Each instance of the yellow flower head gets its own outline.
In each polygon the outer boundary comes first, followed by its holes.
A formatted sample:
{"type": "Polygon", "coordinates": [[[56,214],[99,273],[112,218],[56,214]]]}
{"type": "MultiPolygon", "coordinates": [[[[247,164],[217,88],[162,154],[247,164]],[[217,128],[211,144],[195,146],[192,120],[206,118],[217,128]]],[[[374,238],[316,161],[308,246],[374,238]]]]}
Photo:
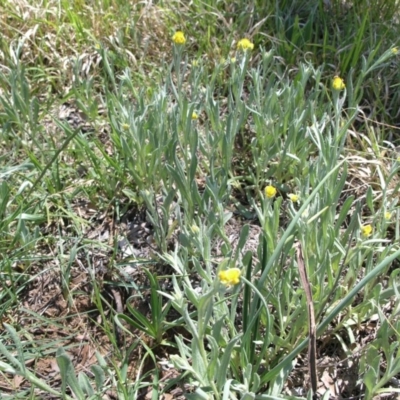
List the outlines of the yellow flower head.
{"type": "Polygon", "coordinates": [[[334,90],[338,90],[339,91],[345,89],[345,87],[346,87],[343,79],[338,76],[334,76],[333,83],[332,81],[332,86],[334,90]]]}
{"type": "Polygon", "coordinates": [[[265,194],[267,198],[274,198],[277,192],[276,188],[272,186],[269,185],[265,187],[265,194]]]}
{"type": "Polygon", "coordinates": [[[391,51],[393,55],[397,55],[399,50],[398,49],[397,47],[393,47],[391,50],[391,51]]]}
{"type": "Polygon", "coordinates": [[[249,39],[245,38],[239,41],[237,45],[237,49],[240,50],[244,51],[251,50],[254,48],[254,45],[249,39]]]}
{"type": "Polygon", "coordinates": [[[176,31],[172,37],[172,39],[175,44],[182,45],[186,43],[186,39],[183,32],[181,31],[176,31]]]}
{"type": "Polygon", "coordinates": [[[294,203],[299,201],[300,197],[299,195],[291,193],[289,193],[288,196],[290,200],[294,203]]]}
{"type": "Polygon", "coordinates": [[[386,220],[390,220],[392,216],[392,213],[388,211],[386,211],[384,215],[384,217],[386,220]]]}
{"type": "Polygon", "coordinates": [[[191,227],[191,229],[192,233],[197,234],[200,232],[200,228],[196,225],[194,223],[191,227]]]}
{"type": "Polygon", "coordinates": [[[362,225],[361,228],[361,233],[364,238],[369,237],[372,233],[373,230],[371,225],[369,224],[367,225],[362,225]]]}
{"type": "Polygon", "coordinates": [[[218,276],[221,283],[227,286],[231,286],[239,284],[240,280],[241,272],[239,268],[232,268],[219,272],[218,276]]]}
{"type": "Polygon", "coordinates": [[[193,120],[197,120],[198,118],[198,114],[195,112],[193,112],[191,118],[193,120]]]}

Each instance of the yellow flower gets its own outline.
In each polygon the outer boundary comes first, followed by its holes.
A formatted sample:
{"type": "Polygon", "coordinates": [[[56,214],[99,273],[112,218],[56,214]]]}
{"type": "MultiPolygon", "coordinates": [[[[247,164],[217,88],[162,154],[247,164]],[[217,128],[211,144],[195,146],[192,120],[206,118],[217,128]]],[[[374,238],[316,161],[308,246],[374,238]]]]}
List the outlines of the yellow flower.
{"type": "Polygon", "coordinates": [[[384,215],[384,217],[386,220],[390,220],[392,215],[392,213],[388,211],[386,211],[384,215]]]}
{"type": "Polygon", "coordinates": [[[182,45],[186,43],[186,39],[183,32],[181,31],[176,31],[173,36],[172,39],[175,44],[177,44],[182,45]]]}
{"type": "Polygon", "coordinates": [[[361,233],[364,238],[368,237],[372,234],[372,230],[373,230],[371,225],[369,224],[367,225],[362,225],[361,228],[361,233]]]}
{"type": "Polygon", "coordinates": [[[230,60],[230,61],[233,65],[236,61],[236,58],[234,57],[233,56],[230,60]]]}
{"type": "Polygon", "coordinates": [[[237,47],[238,50],[244,50],[242,51],[252,50],[254,47],[254,45],[249,39],[245,38],[243,39],[242,39],[238,42],[237,47]]]}
{"type": "Polygon", "coordinates": [[[398,49],[397,47],[393,47],[391,50],[391,51],[393,55],[397,55],[399,50],[398,49]]]}
{"type": "Polygon", "coordinates": [[[277,192],[276,188],[272,186],[269,185],[265,187],[265,194],[267,198],[271,198],[275,197],[275,196],[277,192]]]}
{"type": "Polygon", "coordinates": [[[338,76],[334,76],[333,83],[332,81],[332,86],[334,90],[338,90],[339,91],[345,89],[345,87],[346,87],[343,79],[338,76]]]}
{"type": "Polygon", "coordinates": [[[195,112],[193,112],[191,118],[193,120],[197,120],[198,118],[198,114],[195,112]]]}
{"type": "Polygon", "coordinates": [[[195,224],[191,226],[191,229],[192,233],[197,234],[200,232],[200,228],[196,225],[195,224]]]}
{"type": "Polygon", "coordinates": [[[219,272],[218,276],[221,283],[227,286],[232,286],[238,284],[239,284],[240,280],[241,272],[239,268],[232,268],[219,272]]]}
{"type": "Polygon", "coordinates": [[[290,200],[294,203],[299,201],[300,197],[299,195],[291,193],[289,193],[288,196],[290,200]]]}

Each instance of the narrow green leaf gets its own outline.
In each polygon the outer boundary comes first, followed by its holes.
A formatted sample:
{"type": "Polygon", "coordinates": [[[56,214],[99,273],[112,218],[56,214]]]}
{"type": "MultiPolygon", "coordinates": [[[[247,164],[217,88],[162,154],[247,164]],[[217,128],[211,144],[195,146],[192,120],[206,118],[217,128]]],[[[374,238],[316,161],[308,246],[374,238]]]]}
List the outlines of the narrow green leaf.
{"type": "Polygon", "coordinates": [[[105,381],[105,377],[104,370],[98,365],[92,365],[91,368],[91,370],[94,375],[96,386],[97,391],[101,391],[103,388],[104,383],[105,381]]]}
{"type": "Polygon", "coordinates": [[[232,357],[231,357],[233,349],[236,343],[241,337],[241,335],[239,335],[231,339],[231,340],[227,345],[225,348],[223,355],[221,359],[221,364],[219,373],[217,377],[217,381],[216,382],[217,388],[222,389],[226,380],[229,369],[229,365],[231,361],[232,357]]]}
{"type": "Polygon", "coordinates": [[[85,373],[81,372],[80,372],[78,376],[78,379],[79,385],[82,390],[86,396],[94,396],[95,393],[89,379],[85,373]]]}
{"type": "Polygon", "coordinates": [[[65,393],[66,385],[68,385],[73,393],[77,396],[79,400],[84,400],[85,396],[79,384],[75,371],[74,367],[70,359],[63,348],[59,348],[56,353],[56,357],[57,363],[59,367],[62,380],[62,393],[65,393]]]}

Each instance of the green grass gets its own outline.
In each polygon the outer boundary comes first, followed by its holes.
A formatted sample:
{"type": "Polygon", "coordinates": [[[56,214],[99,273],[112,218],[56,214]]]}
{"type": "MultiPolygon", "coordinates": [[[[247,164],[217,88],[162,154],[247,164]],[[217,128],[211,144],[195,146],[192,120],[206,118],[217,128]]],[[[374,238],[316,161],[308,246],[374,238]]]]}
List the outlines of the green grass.
{"type": "Polygon", "coordinates": [[[164,394],[191,399],[259,399],[312,398],[317,381],[319,397],[362,396],[367,399],[397,397],[400,366],[398,355],[399,329],[399,156],[398,152],[399,104],[398,1],[269,2],[253,1],[132,2],[103,0],[92,2],[7,1],[0,5],[0,322],[0,383],[4,398],[100,399],[107,395],[120,399],[159,398],[164,394]],[[241,283],[226,287],[219,278],[219,272],[239,267],[241,283]],[[315,316],[316,360],[306,354],[313,344],[309,321],[315,316]],[[239,51],[236,43],[245,36],[255,45],[253,50],[239,51]],[[172,43],[172,34],[181,29],[187,38],[184,46],[172,43]],[[331,83],[336,75],[344,79],[345,90],[334,90],[331,83]],[[313,307],[306,300],[307,281],[311,288],[313,307]],[[264,187],[275,186],[277,194],[267,197],[264,187]],[[299,279],[304,257],[305,279],[299,279]],[[336,385],[324,386],[330,376],[336,385]]]}

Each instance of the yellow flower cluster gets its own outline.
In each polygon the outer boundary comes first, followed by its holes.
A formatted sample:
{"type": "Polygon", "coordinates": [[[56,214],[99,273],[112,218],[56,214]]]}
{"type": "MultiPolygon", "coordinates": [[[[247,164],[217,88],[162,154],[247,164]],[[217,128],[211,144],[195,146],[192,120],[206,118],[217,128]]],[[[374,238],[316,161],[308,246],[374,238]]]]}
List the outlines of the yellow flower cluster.
{"type": "Polygon", "coordinates": [[[172,37],[172,39],[175,44],[182,45],[186,43],[186,39],[183,32],[181,31],[176,31],[172,37]]]}
{"type": "Polygon", "coordinates": [[[240,280],[241,272],[239,268],[232,268],[219,272],[218,276],[221,283],[227,286],[231,286],[239,284],[240,280]]]}
{"type": "Polygon", "coordinates": [[[198,114],[195,112],[193,112],[191,118],[193,120],[197,120],[198,118],[198,114]]]}
{"type": "Polygon", "coordinates": [[[339,91],[345,89],[345,87],[346,87],[343,79],[338,76],[334,76],[334,78],[332,84],[333,89],[339,91]]]}
{"type": "Polygon", "coordinates": [[[369,224],[365,225],[362,225],[360,229],[361,229],[361,235],[365,238],[371,236],[373,229],[371,225],[369,224]]]}
{"type": "Polygon", "coordinates": [[[243,39],[242,39],[238,42],[237,47],[238,50],[246,51],[249,50],[253,50],[254,46],[254,45],[249,39],[245,38],[243,39]]]}
{"type": "Polygon", "coordinates": [[[267,185],[264,190],[265,192],[266,197],[272,199],[270,198],[274,198],[277,192],[276,188],[273,186],[267,185]]]}
{"type": "Polygon", "coordinates": [[[296,194],[290,193],[289,192],[288,196],[290,200],[294,203],[298,202],[300,198],[300,196],[296,194]]]}

